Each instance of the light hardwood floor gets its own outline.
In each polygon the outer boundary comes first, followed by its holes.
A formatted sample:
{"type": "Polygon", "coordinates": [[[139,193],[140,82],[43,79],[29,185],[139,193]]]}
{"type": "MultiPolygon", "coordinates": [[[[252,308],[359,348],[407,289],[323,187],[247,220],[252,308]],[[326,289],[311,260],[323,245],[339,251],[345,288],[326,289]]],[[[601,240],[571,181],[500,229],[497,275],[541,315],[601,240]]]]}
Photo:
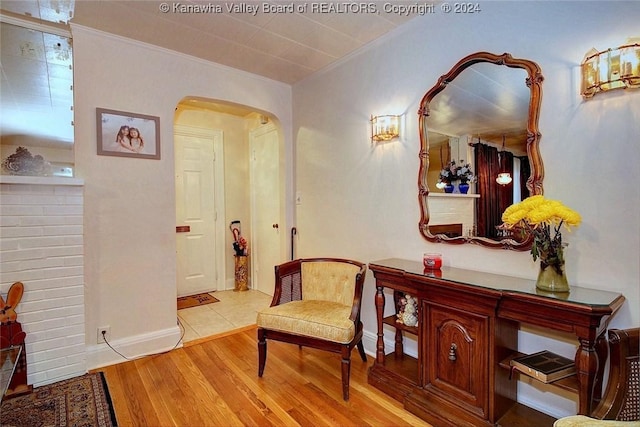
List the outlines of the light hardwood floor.
{"type": "Polygon", "coordinates": [[[262,379],[257,376],[256,326],[249,326],[239,331],[190,342],[183,347],[166,353],[98,369],[104,372],[120,426],[382,426],[429,426],[425,422],[403,409],[400,403],[390,398],[367,383],[367,370],[372,362],[363,363],[355,350],[352,355],[350,398],[348,402],[342,400],[339,355],[289,344],[269,341],[266,368],[262,379]]]}

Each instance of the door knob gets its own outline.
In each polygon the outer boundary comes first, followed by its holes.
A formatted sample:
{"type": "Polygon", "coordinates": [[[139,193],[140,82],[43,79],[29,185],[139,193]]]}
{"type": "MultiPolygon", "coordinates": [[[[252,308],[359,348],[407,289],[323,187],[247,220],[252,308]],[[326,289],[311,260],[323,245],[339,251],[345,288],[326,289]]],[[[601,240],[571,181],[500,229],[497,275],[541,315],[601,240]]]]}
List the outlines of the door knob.
{"type": "Polygon", "coordinates": [[[279,227],[280,226],[276,223],[275,223],[271,226],[275,229],[278,229],[279,227]]]}

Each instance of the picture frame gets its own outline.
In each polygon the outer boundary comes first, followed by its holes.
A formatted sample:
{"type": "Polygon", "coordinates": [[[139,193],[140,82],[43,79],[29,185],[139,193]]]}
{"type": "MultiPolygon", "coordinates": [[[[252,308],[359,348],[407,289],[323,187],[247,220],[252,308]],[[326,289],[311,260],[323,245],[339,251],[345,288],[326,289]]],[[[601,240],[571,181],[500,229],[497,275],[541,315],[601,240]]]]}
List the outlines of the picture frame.
{"type": "Polygon", "coordinates": [[[153,159],[160,160],[160,128],[159,117],[147,115],[100,108],[96,108],[97,132],[97,155],[153,159]]]}

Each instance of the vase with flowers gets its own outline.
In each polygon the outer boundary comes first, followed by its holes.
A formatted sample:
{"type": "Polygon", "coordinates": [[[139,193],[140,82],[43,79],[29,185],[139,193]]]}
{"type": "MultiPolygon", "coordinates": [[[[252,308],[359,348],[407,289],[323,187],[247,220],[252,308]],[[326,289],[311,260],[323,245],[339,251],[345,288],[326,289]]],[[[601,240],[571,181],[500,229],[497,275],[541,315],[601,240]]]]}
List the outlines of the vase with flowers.
{"type": "Polygon", "coordinates": [[[465,163],[462,159],[457,167],[456,166],[455,172],[460,181],[459,188],[461,193],[466,194],[468,191],[470,183],[475,182],[476,178],[472,171],[470,163],[465,163]]]}
{"type": "Polygon", "coordinates": [[[536,287],[541,290],[554,293],[569,292],[569,285],[566,277],[564,251],[567,245],[562,240],[561,229],[563,225],[569,230],[581,223],[581,216],[575,211],[565,206],[559,201],[546,199],[541,195],[536,195],[528,198],[507,208],[502,216],[503,226],[508,229],[531,233],[533,237],[531,252],[534,262],[540,257],[540,268],[537,280],[536,287]]]}
{"type": "Polygon", "coordinates": [[[469,188],[469,184],[475,181],[476,178],[472,171],[470,164],[465,162],[461,159],[459,165],[455,161],[451,161],[440,171],[438,184],[445,184],[442,187],[437,185],[438,189],[444,187],[446,193],[450,193],[454,192],[454,183],[458,183],[458,189],[460,193],[466,194],[469,188]]]}

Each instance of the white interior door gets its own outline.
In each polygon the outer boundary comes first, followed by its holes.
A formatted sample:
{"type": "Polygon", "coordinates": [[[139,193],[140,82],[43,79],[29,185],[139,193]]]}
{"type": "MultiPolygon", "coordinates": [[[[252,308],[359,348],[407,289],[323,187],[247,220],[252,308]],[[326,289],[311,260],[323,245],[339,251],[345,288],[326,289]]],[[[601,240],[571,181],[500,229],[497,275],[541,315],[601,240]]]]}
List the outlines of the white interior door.
{"type": "Polygon", "coordinates": [[[184,296],[224,289],[224,228],[222,215],[217,212],[224,212],[222,140],[222,131],[178,126],[174,127],[176,186],[176,218],[177,270],[177,295],[184,296]]]}
{"type": "Polygon", "coordinates": [[[270,123],[250,132],[250,166],[251,210],[252,225],[251,229],[252,251],[251,249],[252,287],[270,295],[274,293],[274,266],[282,262],[281,253],[281,235],[286,232],[281,221],[280,163],[279,144],[279,138],[277,130],[274,124],[270,123]]]}

